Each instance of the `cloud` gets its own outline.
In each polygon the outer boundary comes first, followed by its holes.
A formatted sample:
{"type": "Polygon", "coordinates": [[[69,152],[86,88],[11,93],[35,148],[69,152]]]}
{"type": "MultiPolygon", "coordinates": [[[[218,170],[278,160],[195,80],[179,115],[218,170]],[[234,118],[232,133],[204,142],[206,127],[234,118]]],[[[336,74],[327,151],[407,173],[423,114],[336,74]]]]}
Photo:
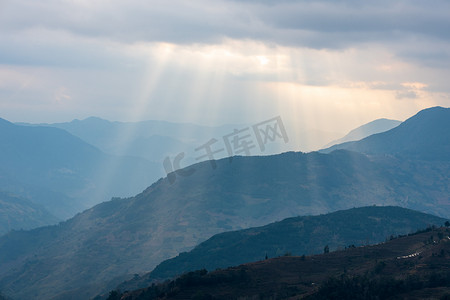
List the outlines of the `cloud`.
{"type": "Polygon", "coordinates": [[[447,13],[450,9],[450,3],[446,1],[433,1],[433,5],[422,1],[254,1],[180,1],[140,1],[136,0],[122,1],[65,1],[49,0],[43,1],[18,0],[5,3],[0,23],[3,30],[20,31],[38,27],[53,30],[63,30],[77,35],[119,40],[123,42],[135,42],[139,41],[181,43],[215,43],[223,38],[260,40],[288,46],[292,45],[315,48],[339,48],[367,42],[404,40],[412,36],[426,38],[435,38],[448,41],[450,37],[450,20],[447,13]]]}
{"type": "Polygon", "coordinates": [[[97,115],[112,119],[146,119],[151,118],[210,123],[249,122],[272,117],[274,111],[295,112],[312,122],[318,118],[304,116],[302,109],[313,115],[320,110],[332,116],[334,110],[343,113],[345,108],[367,120],[378,117],[397,117],[382,115],[389,102],[400,117],[431,104],[449,105],[450,88],[448,84],[450,57],[450,3],[446,1],[358,1],[354,0],[320,1],[205,1],[80,0],[0,1],[0,80],[0,92],[2,112],[20,120],[27,108],[36,113],[41,109],[40,121],[47,121],[44,116],[65,118],[97,115]],[[404,86],[405,82],[426,84],[423,88],[404,86]],[[413,101],[395,101],[407,97],[413,101]]]}
{"type": "Polygon", "coordinates": [[[54,93],[54,98],[57,102],[66,101],[64,100],[69,100],[72,98],[69,94],[67,88],[63,87],[59,87],[54,93]]]}
{"type": "MultiPolygon", "coordinates": [[[[43,1],[17,0],[3,3],[0,13],[0,32],[2,36],[11,36],[1,46],[5,62],[20,62],[20,52],[13,55],[8,50],[12,47],[19,49],[21,40],[26,39],[31,42],[41,56],[41,60],[45,59],[44,51],[50,57],[63,59],[60,53],[69,53],[54,45],[57,41],[64,43],[68,36],[99,41],[131,44],[143,42],[164,42],[176,44],[220,44],[225,39],[261,41],[266,44],[317,49],[348,49],[363,45],[382,44],[399,57],[436,64],[435,57],[449,58],[450,26],[450,1],[433,1],[433,5],[422,1],[290,1],[191,1],[141,1],[137,0],[121,1],[89,1],[49,0],[43,1]],[[39,43],[52,37],[54,42],[39,43]],[[53,51],[44,46],[53,45],[53,51]],[[426,47],[430,43],[436,47],[426,47]]],[[[82,60],[85,50],[78,55],[82,60]]],[[[31,57],[27,62],[35,60],[31,57]]]]}
{"type": "Polygon", "coordinates": [[[397,91],[396,94],[396,98],[399,99],[406,99],[404,98],[411,99],[416,99],[418,96],[416,92],[412,90],[408,90],[404,91],[397,91]]]}
{"type": "Polygon", "coordinates": [[[168,43],[178,45],[219,45],[228,40],[244,41],[249,40],[275,46],[316,49],[343,50],[355,48],[382,47],[401,60],[436,68],[448,68],[450,59],[450,16],[450,1],[433,1],[433,5],[422,1],[274,1],[180,1],[148,1],[130,0],[125,2],[117,0],[82,1],[56,0],[35,1],[31,0],[17,0],[2,3],[0,11],[0,62],[8,64],[30,64],[102,67],[112,66],[110,61],[123,58],[115,57],[115,47],[125,44],[152,43],[168,43]]]}

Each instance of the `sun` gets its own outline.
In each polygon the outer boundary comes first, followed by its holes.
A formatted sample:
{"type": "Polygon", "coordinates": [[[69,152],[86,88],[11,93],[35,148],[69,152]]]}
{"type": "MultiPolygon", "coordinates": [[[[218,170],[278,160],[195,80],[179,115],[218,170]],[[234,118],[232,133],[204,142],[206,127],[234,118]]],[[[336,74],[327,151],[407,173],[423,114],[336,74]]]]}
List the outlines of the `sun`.
{"type": "Polygon", "coordinates": [[[257,58],[260,64],[261,65],[263,66],[268,64],[269,63],[269,59],[267,57],[263,56],[257,56],[257,58]]]}

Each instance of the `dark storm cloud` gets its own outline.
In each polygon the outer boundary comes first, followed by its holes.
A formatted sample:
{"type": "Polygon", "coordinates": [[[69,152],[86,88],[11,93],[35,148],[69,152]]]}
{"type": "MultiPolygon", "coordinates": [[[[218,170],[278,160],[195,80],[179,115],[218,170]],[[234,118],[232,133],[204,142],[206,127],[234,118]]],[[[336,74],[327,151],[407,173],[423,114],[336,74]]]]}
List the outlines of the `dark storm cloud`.
{"type": "MultiPolygon", "coordinates": [[[[120,1],[102,1],[26,0],[0,1],[0,64],[63,67],[109,68],[135,64],[141,57],[135,59],[123,54],[123,46],[142,43],[167,42],[180,45],[226,43],[227,39],[238,40],[249,40],[263,43],[266,47],[287,46],[291,48],[329,49],[339,51],[351,49],[381,49],[399,59],[416,65],[437,69],[449,68],[450,58],[450,1],[357,1],[353,0],[321,1],[261,1],[204,1],[142,1],[138,0],[120,1]]],[[[307,83],[314,76],[308,73],[307,83]]]]}
{"type": "Polygon", "coordinates": [[[71,1],[49,0],[45,1],[17,0],[0,2],[0,63],[13,64],[46,64],[107,65],[111,60],[101,54],[104,49],[86,49],[59,39],[58,35],[118,43],[163,42],[178,44],[218,44],[228,39],[261,41],[267,45],[277,45],[318,49],[344,49],[363,46],[379,45],[401,58],[433,67],[441,65],[434,53],[439,53],[439,57],[450,57],[450,1],[444,1],[303,1],[147,1],[71,1]],[[56,37],[51,42],[46,35],[51,31],[56,37]]]}
{"type": "Polygon", "coordinates": [[[363,42],[383,42],[413,37],[432,37],[446,40],[450,39],[450,20],[449,16],[450,2],[444,1],[215,1],[148,1],[106,2],[101,7],[96,1],[83,5],[72,2],[52,1],[20,1],[6,5],[1,23],[3,30],[12,30],[40,27],[58,30],[64,30],[81,35],[117,39],[129,42],[138,41],[163,41],[177,43],[211,43],[226,37],[238,39],[251,39],[280,44],[316,48],[327,48],[344,47],[363,42]]]}

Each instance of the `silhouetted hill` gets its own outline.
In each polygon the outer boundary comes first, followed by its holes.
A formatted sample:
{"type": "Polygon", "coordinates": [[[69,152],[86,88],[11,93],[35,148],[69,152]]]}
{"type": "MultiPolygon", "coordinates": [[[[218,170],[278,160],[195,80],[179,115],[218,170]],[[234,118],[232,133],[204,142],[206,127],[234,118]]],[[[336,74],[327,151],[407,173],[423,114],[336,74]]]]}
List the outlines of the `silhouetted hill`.
{"type": "Polygon", "coordinates": [[[341,144],[347,142],[360,140],[371,135],[387,131],[399,125],[401,121],[382,118],[373,121],[351,130],[348,134],[341,138],[333,141],[322,147],[323,148],[327,148],[337,144],[341,144]]]}
{"type": "Polygon", "coordinates": [[[136,194],[142,190],[157,178],[152,171],[161,167],[142,159],[127,157],[118,157],[105,154],[98,149],[61,129],[38,126],[21,126],[2,120],[0,124],[0,189],[13,193],[43,206],[54,215],[62,219],[70,217],[88,207],[100,202],[109,200],[113,196],[124,196],[136,194]]]}
{"type": "Polygon", "coordinates": [[[386,132],[376,134],[355,142],[349,142],[331,147],[320,151],[326,153],[339,149],[344,149],[369,154],[387,154],[407,156],[413,158],[432,160],[450,160],[450,108],[432,107],[421,111],[398,126],[386,132]]]}
{"type": "Polygon", "coordinates": [[[299,256],[304,254],[308,255],[322,253],[326,244],[330,250],[343,249],[352,244],[356,246],[379,243],[393,235],[406,234],[433,225],[441,226],[446,220],[438,217],[398,207],[373,207],[356,208],[318,216],[305,216],[290,218],[261,227],[223,233],[214,236],[197,246],[189,252],[182,253],[176,257],[165,261],[158,265],[152,272],[141,277],[137,277],[119,286],[120,290],[130,290],[151,285],[152,281],[171,278],[189,271],[204,269],[212,271],[218,268],[224,268],[238,265],[248,262],[262,260],[266,255],[272,258],[288,253],[299,256]]]}
{"type": "Polygon", "coordinates": [[[131,292],[111,292],[109,299],[135,300],[148,299],[275,299],[422,299],[447,299],[450,294],[450,229],[441,228],[398,238],[373,246],[365,246],[305,257],[287,256],[250,263],[208,273],[205,269],[188,273],[172,281],[131,292]]]}

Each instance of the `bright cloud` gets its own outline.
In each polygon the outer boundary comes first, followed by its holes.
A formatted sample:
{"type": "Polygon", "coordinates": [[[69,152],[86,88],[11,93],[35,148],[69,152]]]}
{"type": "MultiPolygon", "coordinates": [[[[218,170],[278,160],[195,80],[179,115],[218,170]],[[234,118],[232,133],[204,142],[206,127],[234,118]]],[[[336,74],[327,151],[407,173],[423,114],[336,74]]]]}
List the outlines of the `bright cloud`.
{"type": "Polygon", "coordinates": [[[63,121],[95,115],[116,120],[161,119],[209,124],[255,122],[277,115],[286,116],[294,126],[311,127],[345,132],[353,127],[380,117],[403,119],[423,108],[434,105],[450,106],[450,88],[447,83],[450,73],[450,2],[434,0],[433,5],[420,1],[208,1],[120,1],[19,0],[0,2],[0,105],[2,117],[17,121],[63,121]]]}

